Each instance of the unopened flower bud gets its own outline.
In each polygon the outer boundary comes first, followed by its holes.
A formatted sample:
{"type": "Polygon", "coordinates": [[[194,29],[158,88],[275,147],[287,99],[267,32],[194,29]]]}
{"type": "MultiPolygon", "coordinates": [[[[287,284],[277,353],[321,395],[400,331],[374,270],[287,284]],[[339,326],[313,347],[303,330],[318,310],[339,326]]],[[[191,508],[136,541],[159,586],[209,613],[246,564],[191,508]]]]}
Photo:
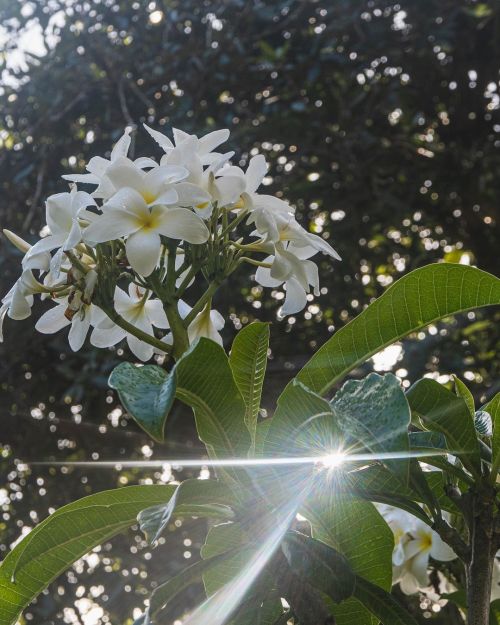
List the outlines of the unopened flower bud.
{"type": "Polygon", "coordinates": [[[68,297],[68,306],[65,311],[65,317],[69,320],[71,320],[81,307],[82,301],[82,293],[77,290],[73,290],[68,297]]]}
{"type": "Polygon", "coordinates": [[[98,273],[94,270],[90,270],[85,276],[85,285],[84,292],[82,298],[83,303],[87,304],[91,304],[92,297],[97,283],[98,277],[98,273]]]}
{"type": "Polygon", "coordinates": [[[7,229],[4,229],[3,232],[5,236],[9,241],[13,245],[20,251],[25,254],[31,249],[31,245],[23,239],[13,232],[7,229]]]}

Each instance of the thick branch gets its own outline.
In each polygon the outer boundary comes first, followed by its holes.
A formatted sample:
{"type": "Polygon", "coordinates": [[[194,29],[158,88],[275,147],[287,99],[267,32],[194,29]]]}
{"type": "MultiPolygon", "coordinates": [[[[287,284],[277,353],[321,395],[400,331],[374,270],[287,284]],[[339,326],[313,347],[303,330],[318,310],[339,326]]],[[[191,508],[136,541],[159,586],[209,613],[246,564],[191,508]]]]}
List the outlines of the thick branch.
{"type": "Polygon", "coordinates": [[[457,531],[442,518],[436,518],[433,524],[433,529],[438,533],[442,540],[448,544],[462,561],[466,563],[470,562],[471,553],[470,548],[463,540],[457,531]]]}

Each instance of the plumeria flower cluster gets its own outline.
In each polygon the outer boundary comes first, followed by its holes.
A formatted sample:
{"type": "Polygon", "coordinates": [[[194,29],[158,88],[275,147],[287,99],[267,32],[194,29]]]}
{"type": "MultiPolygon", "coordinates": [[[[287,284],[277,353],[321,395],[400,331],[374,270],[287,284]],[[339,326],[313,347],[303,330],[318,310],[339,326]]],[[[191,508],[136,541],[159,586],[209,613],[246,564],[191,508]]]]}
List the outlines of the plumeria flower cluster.
{"type": "Polygon", "coordinates": [[[70,184],[70,191],[50,196],[46,202],[46,235],[32,246],[10,231],[3,231],[7,237],[23,254],[21,276],[4,298],[0,310],[0,340],[4,318],[23,319],[30,316],[35,294],[54,304],[38,320],[36,327],[40,332],[51,333],[70,325],[69,342],[72,350],[79,350],[90,332],[90,342],[97,347],[109,347],[125,340],[137,358],[146,362],[156,353],[172,352],[177,357],[200,335],[220,342],[224,319],[211,305],[213,295],[228,276],[244,263],[250,265],[260,286],[275,288],[284,286],[286,294],[280,313],[284,316],[299,312],[306,305],[309,292],[319,295],[318,267],[311,259],[318,252],[339,260],[338,255],[326,240],[305,230],[295,219],[293,207],[282,199],[257,192],[269,168],[262,154],[251,158],[245,171],[229,162],[234,152],[215,151],[229,138],[229,130],[214,131],[200,138],[174,128],[173,140],[146,125],[146,130],[164,153],[158,161],[150,157],[128,158],[131,139],[128,128],[112,149],[109,159],[98,156],[91,158],[84,173],[63,176],[70,184]]]}
{"type": "MultiPolygon", "coordinates": [[[[457,557],[453,550],[445,543],[435,531],[421,520],[406,511],[384,504],[378,504],[377,507],[394,534],[394,548],[392,557],[393,571],[393,583],[399,585],[402,592],[411,595],[419,592],[429,595],[434,599],[435,589],[429,587],[429,559],[444,562],[452,561],[457,557]]],[[[448,581],[443,577],[440,581],[442,586],[447,586],[447,591],[451,592],[448,581]]]]}

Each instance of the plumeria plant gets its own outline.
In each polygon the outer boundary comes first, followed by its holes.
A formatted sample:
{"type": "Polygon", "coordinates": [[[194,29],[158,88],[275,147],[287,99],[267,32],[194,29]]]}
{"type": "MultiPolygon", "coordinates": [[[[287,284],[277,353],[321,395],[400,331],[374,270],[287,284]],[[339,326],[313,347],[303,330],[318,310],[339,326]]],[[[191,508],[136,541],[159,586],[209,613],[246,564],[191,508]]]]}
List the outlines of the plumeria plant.
{"type": "Polygon", "coordinates": [[[500,548],[500,394],[479,408],[464,383],[456,378],[452,387],[424,377],[405,390],[394,374],[372,374],[340,384],[352,371],[393,342],[458,312],[500,303],[500,280],[474,267],[444,263],[426,266],[406,275],[327,341],[282,392],[270,417],[261,407],[270,325],[256,321],[239,331],[227,355],[219,334],[225,320],[210,303],[221,283],[242,264],[256,267],[255,279],[264,286],[286,288],[282,316],[303,309],[310,289],[318,293],[318,269],[310,258],[319,252],[339,258],[327,241],[302,229],[286,201],[256,192],[268,168],[262,156],[253,157],[245,171],[228,163],[233,153],[213,152],[229,136],[225,130],[199,138],[175,130],[173,143],[160,132],[145,128],[165,152],[159,163],[149,158],[127,159],[130,136],[127,131],[107,158],[93,157],[85,174],[66,176],[74,187],[47,200],[47,235],[32,247],[8,231],[5,236],[24,253],[22,275],[3,301],[2,314],[18,320],[29,316],[35,294],[54,302],[35,324],[41,332],[55,332],[68,325],[70,346],[79,350],[90,330],[90,343],[105,348],[126,340],[134,356],[144,363],[155,355],[172,354],[161,364],[120,363],[109,380],[128,412],[153,439],[163,441],[166,420],[175,400],[192,407],[200,440],[206,445],[206,457],[179,463],[207,464],[213,472],[210,479],[187,479],[179,484],[130,486],[95,494],[58,509],[15,546],[0,567],[0,624],[12,625],[23,609],[57,576],[88,551],[137,522],[153,545],[177,517],[195,517],[208,528],[200,560],[171,579],[159,580],[137,625],[166,623],[179,592],[202,579],[205,592],[197,609],[182,617],[185,624],[346,625],[411,625],[416,621],[390,591],[394,584],[405,594],[421,594],[438,609],[448,601],[455,602],[457,622],[479,625],[499,623],[497,553],[500,548]],[[78,188],[85,184],[93,185],[92,194],[78,188]]]}

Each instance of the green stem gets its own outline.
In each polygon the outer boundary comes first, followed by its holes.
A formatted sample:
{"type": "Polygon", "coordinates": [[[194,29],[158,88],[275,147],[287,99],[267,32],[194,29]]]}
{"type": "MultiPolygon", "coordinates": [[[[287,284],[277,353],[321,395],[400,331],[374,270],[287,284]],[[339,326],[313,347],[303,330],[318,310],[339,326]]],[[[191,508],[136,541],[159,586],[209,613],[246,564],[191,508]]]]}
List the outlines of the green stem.
{"type": "Polygon", "coordinates": [[[175,265],[177,245],[175,241],[169,240],[167,244],[168,249],[166,281],[164,292],[164,297],[161,298],[163,303],[164,310],[167,317],[172,334],[173,342],[172,355],[177,360],[184,354],[189,347],[189,340],[186,328],[184,325],[178,310],[175,285],[176,281],[176,274],[175,265]]]}
{"type": "Polygon", "coordinates": [[[220,285],[220,281],[214,280],[216,281],[211,282],[209,286],[205,292],[195,304],[190,312],[185,318],[182,323],[186,329],[194,319],[198,313],[202,311],[208,301],[209,301],[220,285]]]}
{"type": "Polygon", "coordinates": [[[65,252],[66,256],[70,259],[71,263],[84,274],[88,273],[89,269],[89,268],[82,263],[81,262],[73,253],[73,252],[69,250],[65,252]]]}
{"type": "Polygon", "coordinates": [[[236,228],[243,220],[248,214],[247,210],[243,210],[241,214],[230,222],[222,231],[220,234],[221,237],[223,237],[230,232],[236,228]]]}
{"type": "Polygon", "coordinates": [[[192,266],[182,281],[178,288],[176,292],[176,297],[177,299],[181,298],[183,294],[188,287],[191,281],[195,276],[198,270],[199,269],[192,266]]]}
{"type": "Polygon", "coordinates": [[[140,340],[156,348],[165,353],[169,353],[172,347],[153,336],[146,333],[127,321],[122,317],[113,309],[103,309],[106,314],[116,325],[120,327],[128,333],[134,336],[140,340]]]}
{"type": "Polygon", "coordinates": [[[258,267],[271,268],[273,264],[258,261],[250,258],[248,257],[243,256],[239,258],[239,262],[245,262],[258,267]]]}

